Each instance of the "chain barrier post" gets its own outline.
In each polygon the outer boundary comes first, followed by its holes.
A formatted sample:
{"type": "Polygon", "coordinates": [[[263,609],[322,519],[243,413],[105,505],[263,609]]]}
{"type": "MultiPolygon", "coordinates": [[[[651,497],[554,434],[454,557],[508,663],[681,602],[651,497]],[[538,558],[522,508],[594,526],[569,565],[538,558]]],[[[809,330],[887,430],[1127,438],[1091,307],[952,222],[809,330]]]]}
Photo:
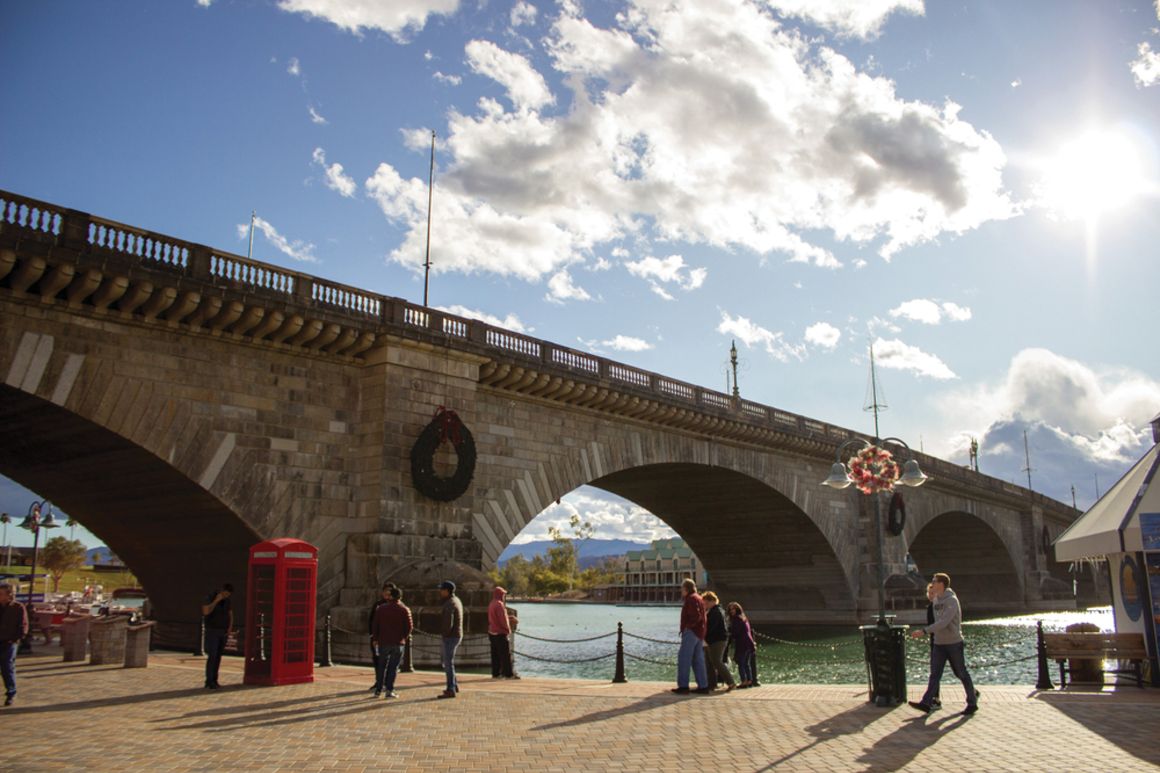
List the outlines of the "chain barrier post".
{"type": "Polygon", "coordinates": [[[325,617],[323,631],[323,645],[321,655],[319,659],[319,667],[330,667],[334,665],[332,659],[332,633],[331,616],[329,612],[325,617]]]}
{"type": "Polygon", "coordinates": [[[413,638],[410,633],[405,640],[402,661],[400,671],[404,673],[412,673],[414,670],[412,662],[412,644],[413,638]]]}
{"type": "Polygon", "coordinates": [[[1050,678],[1042,621],[1040,619],[1037,623],[1037,645],[1038,677],[1036,685],[1036,689],[1043,690],[1050,690],[1055,688],[1050,678]]]}
{"type": "Polygon", "coordinates": [[[757,687],[761,686],[758,676],[758,666],[757,647],[756,642],[751,656],[750,654],[753,678],[752,686],[757,687]]]}
{"type": "Polygon", "coordinates": [[[617,634],[616,654],[615,669],[613,683],[625,683],[628,681],[626,677],[625,670],[623,632],[623,623],[618,621],[617,634]]]}
{"type": "Polygon", "coordinates": [[[204,615],[199,619],[198,630],[193,655],[196,656],[204,656],[205,654],[204,646],[205,634],[205,624],[204,615]]]}

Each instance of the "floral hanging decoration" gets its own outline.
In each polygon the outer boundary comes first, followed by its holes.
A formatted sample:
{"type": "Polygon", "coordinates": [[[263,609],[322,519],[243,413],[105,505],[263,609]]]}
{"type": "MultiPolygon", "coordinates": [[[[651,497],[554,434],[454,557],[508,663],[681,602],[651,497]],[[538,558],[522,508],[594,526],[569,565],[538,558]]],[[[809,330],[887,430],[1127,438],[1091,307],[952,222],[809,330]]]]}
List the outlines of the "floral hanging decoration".
{"type": "Polygon", "coordinates": [[[859,491],[865,494],[871,494],[883,491],[892,491],[895,483],[900,478],[900,468],[889,451],[880,447],[871,445],[863,449],[850,458],[849,465],[851,477],[859,491]]]}

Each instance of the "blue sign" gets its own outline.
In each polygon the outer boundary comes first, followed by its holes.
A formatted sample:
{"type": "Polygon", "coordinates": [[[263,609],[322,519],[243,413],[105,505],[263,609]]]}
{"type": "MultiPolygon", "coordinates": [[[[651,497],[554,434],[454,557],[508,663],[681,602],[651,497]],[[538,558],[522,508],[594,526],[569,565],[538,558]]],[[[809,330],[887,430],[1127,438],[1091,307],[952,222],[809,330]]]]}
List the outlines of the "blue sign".
{"type": "Polygon", "coordinates": [[[1142,513],[1139,517],[1143,547],[1144,551],[1160,551],[1160,513],[1142,513]]]}
{"type": "Polygon", "coordinates": [[[15,599],[23,603],[45,603],[45,593],[39,593],[33,594],[25,593],[15,594],[15,599]]]}

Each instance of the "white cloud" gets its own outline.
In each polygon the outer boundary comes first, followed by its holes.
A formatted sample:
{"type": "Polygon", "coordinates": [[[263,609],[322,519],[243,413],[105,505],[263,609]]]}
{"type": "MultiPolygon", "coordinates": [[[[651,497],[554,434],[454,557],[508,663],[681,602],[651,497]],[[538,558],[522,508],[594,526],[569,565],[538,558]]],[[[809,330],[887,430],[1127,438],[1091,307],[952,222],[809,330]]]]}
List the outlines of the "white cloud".
{"type": "Polygon", "coordinates": [[[890,317],[907,319],[935,326],[945,319],[951,321],[966,321],[972,318],[971,309],[951,302],[940,302],[928,299],[914,299],[902,303],[897,307],[889,311],[890,317]]]}
{"type": "Polygon", "coordinates": [[[433,53],[429,50],[426,50],[423,55],[424,61],[432,61],[434,57],[433,53]]]}
{"type": "MultiPolygon", "coordinates": [[[[933,105],[899,98],[891,81],[862,72],[837,52],[782,26],[764,5],[742,1],[654,3],[636,0],[606,28],[596,27],[567,2],[543,42],[561,92],[555,95],[529,59],[485,41],[472,41],[465,52],[471,69],[500,83],[512,105],[492,97],[481,98],[471,114],[452,110],[442,137],[434,219],[456,252],[445,256],[442,270],[495,272],[537,282],[631,237],[648,252],[653,243],[665,243],[674,253],[694,244],[833,267],[841,264],[827,246],[810,241],[817,232],[836,245],[875,248],[881,257],[1015,213],[1001,180],[1006,159],[995,138],[960,119],[957,104],[933,105]]],[[[390,259],[417,268],[426,225],[426,176],[404,179],[392,165],[383,164],[369,185],[384,213],[407,233],[390,259]]]]}
{"type": "Polygon", "coordinates": [[[1152,86],[1160,82],[1160,52],[1153,51],[1148,42],[1141,42],[1138,47],[1138,57],[1130,63],[1130,69],[1138,86],[1145,87],[1152,86]]]}
{"type": "Polygon", "coordinates": [[[434,79],[439,82],[448,84],[453,86],[457,86],[461,84],[462,80],[461,76],[455,75],[447,75],[437,70],[433,75],[434,79]]]}
{"type": "Polygon", "coordinates": [[[648,350],[653,348],[652,344],[640,338],[618,334],[613,339],[604,341],[603,344],[615,350],[620,351],[638,352],[648,350]]]}
{"type": "MultiPolygon", "coordinates": [[[[262,233],[271,244],[278,250],[297,261],[314,263],[319,261],[314,254],[315,245],[304,241],[289,239],[278,232],[272,224],[260,217],[255,217],[254,222],[254,228],[262,233]]],[[[247,222],[236,226],[239,239],[248,239],[250,226],[247,222]]]]}
{"type": "Polygon", "coordinates": [[[613,266],[612,262],[601,256],[596,259],[594,263],[588,266],[589,270],[598,272],[610,270],[613,266]]]}
{"type": "Polygon", "coordinates": [[[278,7],[282,10],[324,20],[333,24],[346,31],[359,35],[364,29],[379,30],[388,34],[398,42],[405,42],[409,36],[422,30],[431,15],[452,15],[458,10],[459,0],[279,0],[278,7]]]}
{"type": "Polygon", "coordinates": [[[468,66],[478,74],[490,78],[505,88],[514,107],[518,110],[536,110],[554,103],[555,99],[542,76],[524,56],[506,51],[490,41],[471,40],[465,48],[468,66]]]}
{"type": "Polygon", "coordinates": [[[312,123],[319,125],[324,125],[328,124],[327,119],[317,112],[313,106],[308,106],[308,110],[312,123]]]}
{"type": "Polygon", "coordinates": [[[1010,82],[1010,87],[1013,89],[1019,88],[1022,84],[1022,79],[1017,78],[1010,82]]]}
{"type": "Polygon", "coordinates": [[[924,0],[767,0],[771,6],[786,15],[805,19],[819,26],[833,31],[841,35],[868,38],[876,37],[887,18],[896,11],[920,15],[924,13],[924,0]]]}
{"type": "Polygon", "coordinates": [[[837,328],[825,322],[818,322],[806,328],[804,336],[805,341],[821,348],[829,350],[833,350],[837,345],[841,336],[841,331],[837,328]]]}
{"type": "Polygon", "coordinates": [[[211,6],[213,0],[196,0],[196,3],[198,6],[207,8],[211,6]]]}
{"type": "Polygon", "coordinates": [[[293,57],[288,61],[287,73],[293,76],[299,76],[301,72],[300,63],[297,57],[293,57]]]}
{"type": "Polygon", "coordinates": [[[672,284],[686,291],[692,291],[702,286],[709,273],[705,267],[692,268],[686,265],[681,255],[671,255],[662,259],[650,256],[624,264],[627,269],[632,275],[645,279],[654,293],[666,300],[674,300],[674,297],[662,284],[672,284]]]}
{"type": "Polygon", "coordinates": [[[569,300],[584,301],[592,300],[590,294],[581,287],[574,284],[570,275],[567,270],[561,270],[552,276],[548,282],[549,293],[545,297],[547,301],[562,303],[569,300]]]}
{"type": "Polygon", "coordinates": [[[436,306],[438,310],[464,318],[478,320],[493,326],[521,333],[532,333],[534,329],[524,324],[515,313],[510,313],[502,318],[477,310],[460,305],[452,305],[450,306],[436,306]]]}
{"type": "Polygon", "coordinates": [[[939,380],[956,379],[956,375],[939,357],[907,344],[897,339],[889,339],[877,338],[873,344],[876,365],[880,367],[912,372],[920,376],[924,376],[939,380]]]}
{"type": "Polygon", "coordinates": [[[548,527],[567,529],[570,518],[574,515],[579,515],[583,521],[589,521],[594,527],[593,537],[603,539],[622,539],[643,542],[674,537],[676,533],[650,512],[631,502],[591,487],[582,487],[561,498],[559,504],[553,503],[528,524],[513,540],[514,545],[548,538],[548,527]]]}
{"type": "Polygon", "coordinates": [[[750,348],[760,345],[772,356],[779,361],[787,362],[792,358],[802,360],[806,352],[804,346],[787,342],[782,332],[771,331],[754,323],[747,318],[740,316],[733,316],[722,310],[720,323],[717,328],[717,332],[734,337],[750,348]]]}
{"type": "Polygon", "coordinates": [[[326,184],[328,188],[337,192],[344,197],[350,198],[354,196],[358,187],[356,182],[349,176],[345,174],[343,165],[339,163],[327,164],[324,150],[320,147],[316,147],[313,152],[312,160],[324,170],[326,177],[326,184]]]}
{"type": "Polygon", "coordinates": [[[996,383],[963,388],[931,396],[940,405],[952,408],[945,413],[955,421],[943,451],[964,461],[970,436],[980,438],[982,471],[1025,485],[1022,431],[1027,430],[1032,455],[1033,487],[1070,504],[1070,484],[1076,484],[1081,508],[1095,499],[1093,476],[1101,478],[1103,492],[1149,447],[1151,440],[1149,421],[1160,405],[1160,382],[1140,373],[1120,367],[1097,371],[1085,364],[1044,349],[1033,348],[1020,351],[1013,358],[1003,378],[996,383]]]}
{"type": "Polygon", "coordinates": [[[510,25],[514,28],[526,25],[531,25],[535,23],[537,16],[537,10],[535,6],[525,0],[519,0],[513,7],[510,13],[510,25]]]}

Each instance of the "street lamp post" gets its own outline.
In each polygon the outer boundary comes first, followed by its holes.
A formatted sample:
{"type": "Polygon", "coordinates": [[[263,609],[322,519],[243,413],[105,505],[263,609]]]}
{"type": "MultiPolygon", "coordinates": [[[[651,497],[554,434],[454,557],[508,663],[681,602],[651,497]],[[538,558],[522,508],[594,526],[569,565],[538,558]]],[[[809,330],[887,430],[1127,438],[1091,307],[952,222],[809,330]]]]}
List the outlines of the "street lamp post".
{"type": "Polygon", "coordinates": [[[7,512],[0,514],[0,523],[2,523],[4,528],[3,535],[4,543],[6,547],[6,554],[5,567],[11,567],[11,545],[8,540],[8,525],[12,519],[7,512]]]}
{"type": "Polygon", "coordinates": [[[922,486],[929,478],[921,470],[908,445],[896,437],[872,442],[856,437],[843,443],[838,447],[830,475],[821,484],[836,489],[844,489],[855,483],[861,492],[873,497],[875,534],[877,545],[877,592],[878,612],[876,625],[863,627],[867,663],[872,677],[871,698],[878,706],[891,706],[905,699],[905,642],[901,627],[891,625],[885,610],[885,550],[879,493],[892,490],[895,483],[910,487],[922,486]],[[908,459],[900,469],[892,454],[884,448],[887,443],[898,445],[906,451],[908,459]],[[842,454],[847,448],[861,447],[850,459],[848,464],[842,461],[842,454]]]}
{"type": "MultiPolygon", "coordinates": [[[[38,559],[39,535],[41,530],[53,528],[58,526],[53,517],[52,507],[46,500],[31,503],[27,516],[20,527],[32,532],[34,536],[33,555],[30,576],[28,601],[31,606],[33,593],[35,589],[35,578],[38,559]],[[42,519],[41,514],[46,506],[47,511],[42,519]]],[[[29,634],[22,640],[19,651],[23,655],[31,652],[31,628],[29,634]]]]}

